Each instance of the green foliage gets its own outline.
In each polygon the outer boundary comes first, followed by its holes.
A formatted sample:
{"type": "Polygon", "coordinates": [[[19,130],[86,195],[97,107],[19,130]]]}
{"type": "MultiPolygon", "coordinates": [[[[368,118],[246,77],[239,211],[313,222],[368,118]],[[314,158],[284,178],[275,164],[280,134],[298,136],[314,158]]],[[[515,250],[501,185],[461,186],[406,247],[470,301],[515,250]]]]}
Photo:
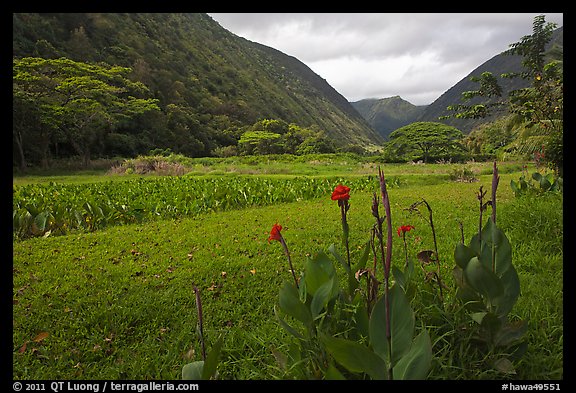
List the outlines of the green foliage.
{"type": "Polygon", "coordinates": [[[461,143],[463,136],[462,132],[455,128],[441,123],[433,122],[416,122],[400,128],[390,134],[390,141],[386,144],[385,149],[389,155],[394,155],[406,161],[413,160],[422,160],[426,163],[435,160],[448,159],[464,152],[464,149],[461,143]]]}
{"type": "Polygon", "coordinates": [[[544,176],[539,172],[532,173],[531,178],[527,180],[527,173],[523,172],[518,181],[511,180],[510,185],[516,197],[519,197],[526,194],[541,194],[547,192],[552,192],[562,190],[562,178],[555,177],[553,173],[548,173],[544,176]]]}
{"type": "MultiPolygon", "coordinates": [[[[84,160],[84,164],[88,165],[93,148],[103,139],[103,134],[121,122],[148,111],[159,109],[157,105],[158,100],[146,98],[138,98],[134,95],[144,96],[148,91],[143,84],[131,81],[125,77],[131,70],[123,67],[90,64],[73,61],[67,58],[49,59],[27,57],[13,60],[13,99],[20,109],[25,108],[30,111],[36,111],[40,127],[48,131],[47,137],[40,140],[47,144],[58,137],[64,138],[84,160]]],[[[25,162],[24,153],[26,139],[30,137],[28,128],[20,122],[17,127],[16,141],[21,155],[21,162],[25,162]]]]}
{"type": "Polygon", "coordinates": [[[454,253],[456,264],[453,272],[458,289],[456,295],[470,313],[470,317],[476,324],[477,339],[487,345],[487,354],[495,357],[493,363],[496,368],[508,373],[515,372],[511,360],[522,355],[526,349],[527,345],[523,338],[527,330],[527,324],[523,321],[509,321],[508,316],[520,296],[520,280],[512,261],[512,247],[505,233],[496,226],[496,190],[499,179],[495,166],[492,185],[492,199],[484,205],[482,200],[483,194],[480,188],[479,196],[481,213],[485,206],[490,204],[492,208],[492,216],[480,231],[473,236],[468,246],[461,243],[456,246],[454,253]]]}
{"type": "MultiPolygon", "coordinates": [[[[273,223],[276,218],[287,217],[286,234],[293,253],[296,271],[302,271],[308,253],[338,241],[339,224],[332,200],[312,200],[206,214],[201,219],[186,217],[111,228],[101,231],[13,242],[13,379],[180,379],[183,364],[197,360],[200,352],[189,343],[197,337],[190,322],[195,320],[194,305],[190,295],[190,282],[196,282],[205,292],[206,328],[212,345],[223,332],[227,336],[218,361],[219,380],[262,380],[288,378],[322,378],[322,374],[302,375],[308,354],[321,355],[318,345],[299,357],[299,340],[279,326],[274,314],[280,287],[290,278],[281,248],[274,248],[266,242],[267,232],[262,226],[273,223]]],[[[498,227],[506,233],[523,290],[509,317],[513,319],[531,319],[524,337],[530,349],[509,368],[503,360],[494,365],[476,336],[478,323],[470,316],[479,311],[463,309],[460,301],[447,302],[444,309],[429,294],[418,270],[414,270],[407,295],[416,320],[415,333],[420,341],[420,327],[426,327],[432,343],[432,360],[428,379],[442,380],[531,379],[562,379],[564,367],[563,346],[563,194],[547,192],[538,197],[530,195],[514,199],[511,188],[503,187],[499,194],[498,227]]],[[[477,223],[473,184],[445,182],[450,165],[386,165],[390,172],[404,179],[417,176],[437,179],[426,184],[408,181],[390,191],[393,206],[408,206],[416,195],[423,195],[433,205],[441,255],[449,255],[460,236],[456,222],[462,220],[468,237],[477,223]]],[[[363,256],[364,231],[373,219],[369,210],[354,208],[370,204],[372,190],[354,192],[350,219],[351,235],[362,247],[352,249],[354,263],[363,256]]],[[[327,367],[325,379],[360,377],[360,372],[352,372],[336,361],[327,367]]],[[[416,232],[407,232],[408,247],[429,244],[432,236],[414,221],[416,232]]],[[[58,177],[58,181],[80,184],[102,183],[110,177],[98,176],[58,177]]],[[[347,291],[346,271],[329,250],[325,254],[334,261],[340,287],[347,291]]],[[[401,238],[394,236],[395,266],[405,262],[400,250],[401,238]]],[[[365,341],[359,341],[367,350],[368,320],[357,323],[365,341]]],[[[508,165],[505,184],[521,170],[516,163],[508,165]]],[[[406,224],[402,208],[394,216],[394,225],[406,224]]],[[[304,327],[297,319],[281,314],[292,327],[304,327]]],[[[484,181],[491,170],[485,167],[479,180],[484,181]]],[[[450,272],[452,265],[442,262],[443,273],[450,272]]],[[[365,290],[363,274],[356,291],[365,290]]],[[[303,157],[285,157],[295,164],[303,157]]],[[[444,281],[452,288],[451,276],[444,281]]],[[[394,371],[400,374],[400,361],[394,371]]]]}
{"type": "MultiPolygon", "coordinates": [[[[508,97],[504,100],[489,104],[485,102],[472,105],[449,105],[448,110],[455,112],[454,117],[471,119],[484,118],[491,114],[490,110],[492,106],[507,105],[508,111],[526,122],[528,126],[539,125],[536,129],[537,146],[545,142],[553,153],[547,159],[551,166],[561,174],[563,162],[561,151],[563,130],[563,84],[562,51],[555,53],[560,59],[547,60],[546,46],[552,38],[553,31],[557,26],[553,23],[546,23],[544,14],[534,17],[533,26],[533,34],[523,37],[520,42],[511,44],[506,54],[522,56],[522,63],[524,71],[517,73],[506,73],[501,76],[508,78],[520,78],[529,82],[529,87],[514,90],[510,91],[508,97]]],[[[502,90],[497,79],[489,72],[484,72],[480,77],[474,76],[470,78],[473,82],[477,82],[481,87],[477,90],[464,92],[462,98],[465,102],[478,97],[488,100],[494,97],[502,97],[502,90]]],[[[526,139],[520,138],[517,142],[522,145],[530,144],[534,145],[530,138],[526,139]]]]}
{"type": "Polygon", "coordinates": [[[215,379],[217,374],[217,367],[223,342],[223,337],[219,337],[210,351],[207,355],[206,360],[196,361],[185,364],[182,368],[182,380],[204,380],[215,379]]]}
{"type": "MultiPolygon", "coordinates": [[[[203,213],[242,208],[249,206],[262,206],[277,203],[318,198],[330,192],[337,183],[343,181],[339,178],[321,179],[299,177],[286,179],[278,178],[246,177],[233,177],[207,178],[179,177],[162,177],[154,179],[136,179],[119,182],[110,181],[84,185],[71,185],[52,183],[41,185],[33,184],[14,188],[13,197],[13,234],[19,238],[65,234],[74,229],[93,231],[113,225],[121,225],[161,218],[175,218],[183,216],[195,216],[203,213]]],[[[376,183],[374,178],[364,177],[349,182],[358,190],[374,188],[376,183]]],[[[142,165],[156,165],[152,156],[150,162],[142,165]]]]}
{"type": "MultiPolygon", "coordinates": [[[[212,156],[216,150],[236,145],[241,134],[231,135],[263,118],[261,130],[285,135],[289,123],[296,123],[324,130],[339,147],[348,145],[375,146],[382,140],[358,115],[344,98],[301,62],[280,52],[240,38],[227,31],[205,14],[183,13],[149,14],[143,13],[13,13],[13,36],[14,60],[33,56],[49,62],[64,57],[70,60],[96,66],[105,63],[118,69],[129,70],[126,78],[147,88],[161,109],[124,119],[112,128],[90,133],[92,157],[107,157],[118,155],[133,157],[157,148],[166,149],[193,157],[212,156]]],[[[15,95],[13,103],[18,109],[14,114],[15,131],[14,150],[22,153],[14,157],[14,164],[24,169],[29,165],[48,165],[51,159],[78,154],[71,141],[61,135],[47,135],[32,118],[44,97],[34,97],[32,104],[21,102],[15,95]],[[34,147],[41,139],[42,149],[34,147]]],[[[75,107],[76,111],[92,109],[97,112],[91,120],[93,127],[106,123],[108,111],[85,102],[75,107]]],[[[284,149],[294,154],[296,146],[284,149]]],[[[60,106],[56,102],[51,109],[56,110],[60,106]]],[[[61,91],[72,86],[63,84],[61,91]]]]}

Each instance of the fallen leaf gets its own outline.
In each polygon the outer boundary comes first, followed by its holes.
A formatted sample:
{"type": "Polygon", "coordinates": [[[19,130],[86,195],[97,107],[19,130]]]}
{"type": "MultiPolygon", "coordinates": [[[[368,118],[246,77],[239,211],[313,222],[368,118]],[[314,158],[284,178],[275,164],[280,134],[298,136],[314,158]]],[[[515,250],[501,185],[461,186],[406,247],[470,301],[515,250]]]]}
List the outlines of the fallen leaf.
{"type": "Polygon", "coordinates": [[[222,270],[221,275],[223,278],[226,278],[227,274],[224,270],[223,272],[222,270]]]}
{"type": "Polygon", "coordinates": [[[45,332],[41,332],[32,340],[35,342],[39,342],[43,340],[49,336],[49,333],[45,332]]]}
{"type": "Polygon", "coordinates": [[[22,347],[17,351],[20,353],[24,353],[26,351],[27,345],[28,342],[25,342],[22,347]]]}
{"type": "Polygon", "coordinates": [[[250,272],[253,276],[254,275],[256,274],[256,269],[251,269],[250,272]]]}

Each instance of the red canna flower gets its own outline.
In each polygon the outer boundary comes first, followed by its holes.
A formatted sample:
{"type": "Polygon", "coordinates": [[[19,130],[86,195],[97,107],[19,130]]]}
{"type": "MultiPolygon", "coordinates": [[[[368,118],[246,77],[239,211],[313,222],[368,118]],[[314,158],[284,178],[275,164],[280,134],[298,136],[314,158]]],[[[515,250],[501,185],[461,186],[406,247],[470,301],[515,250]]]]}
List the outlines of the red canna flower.
{"type": "Polygon", "coordinates": [[[337,185],[339,186],[336,186],[332,194],[331,199],[340,201],[342,200],[346,201],[350,199],[349,191],[350,193],[350,188],[341,184],[337,185]]]}
{"type": "Polygon", "coordinates": [[[281,242],[282,236],[281,234],[282,226],[276,223],[277,224],[274,224],[270,233],[268,240],[269,244],[272,240],[276,240],[281,242]]]}
{"type": "Polygon", "coordinates": [[[399,237],[400,236],[406,232],[410,231],[411,229],[415,229],[415,227],[410,225],[403,225],[397,229],[397,233],[399,237]]]}

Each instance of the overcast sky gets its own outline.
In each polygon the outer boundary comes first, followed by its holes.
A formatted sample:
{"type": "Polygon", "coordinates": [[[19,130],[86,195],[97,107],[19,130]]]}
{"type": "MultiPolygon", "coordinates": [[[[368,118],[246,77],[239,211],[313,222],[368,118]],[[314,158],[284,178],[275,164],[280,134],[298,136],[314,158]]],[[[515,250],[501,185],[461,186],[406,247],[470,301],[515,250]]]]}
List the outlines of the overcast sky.
{"type": "Polygon", "coordinates": [[[416,106],[429,104],[480,65],[494,56],[509,48],[510,44],[520,41],[523,36],[532,34],[533,17],[542,14],[546,15],[546,22],[556,23],[558,27],[563,26],[563,13],[537,13],[446,13],[442,14],[394,13],[209,13],[211,17],[226,29],[239,36],[277,49],[302,61],[351,102],[366,98],[384,98],[398,95],[416,106]]]}

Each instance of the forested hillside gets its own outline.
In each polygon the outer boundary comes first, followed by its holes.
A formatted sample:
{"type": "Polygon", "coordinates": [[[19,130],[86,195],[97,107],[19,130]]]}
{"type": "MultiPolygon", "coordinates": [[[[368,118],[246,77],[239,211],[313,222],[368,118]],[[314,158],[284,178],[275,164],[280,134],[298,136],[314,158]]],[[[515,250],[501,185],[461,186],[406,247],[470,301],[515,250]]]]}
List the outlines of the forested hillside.
{"type": "Polygon", "coordinates": [[[426,110],[426,105],[418,106],[414,105],[398,96],[378,99],[366,99],[350,103],[368,122],[382,137],[387,138],[395,130],[413,122],[426,110]]]}
{"type": "MultiPolygon", "coordinates": [[[[439,117],[451,115],[451,112],[447,110],[448,106],[462,104],[462,93],[478,89],[478,84],[469,79],[473,76],[479,76],[484,72],[490,72],[497,77],[499,83],[502,88],[504,97],[506,97],[510,91],[525,88],[530,85],[530,81],[519,78],[510,79],[500,77],[505,73],[515,73],[522,71],[522,57],[518,55],[510,55],[504,52],[495,56],[479,66],[468,75],[444,93],[432,103],[428,105],[417,121],[438,121],[457,128],[467,134],[475,127],[481,124],[489,123],[499,117],[506,115],[506,109],[500,112],[495,112],[492,116],[476,119],[459,119],[455,118],[439,119],[439,117]]],[[[554,47],[563,47],[563,26],[555,30],[550,41],[547,46],[548,50],[554,47]]],[[[497,100],[496,98],[485,102],[493,102],[497,100]]],[[[481,101],[477,100],[473,103],[478,103],[481,101]]]]}
{"type": "MultiPolygon", "coordinates": [[[[65,58],[82,63],[98,63],[131,68],[127,78],[148,87],[147,98],[157,100],[159,110],[139,113],[103,129],[91,143],[92,156],[131,156],[155,149],[168,149],[191,156],[208,156],[225,147],[236,146],[244,132],[253,130],[253,125],[264,119],[279,120],[307,130],[301,135],[312,140],[328,140],[337,148],[358,147],[373,148],[381,143],[382,139],[340,94],[299,60],[268,47],[247,40],[230,33],[205,14],[33,13],[17,14],[13,15],[13,55],[15,59],[30,57],[49,59],[65,58]]],[[[32,121],[39,115],[33,113],[33,105],[16,105],[18,109],[19,138],[29,162],[38,162],[42,159],[72,156],[78,153],[65,133],[44,128],[42,137],[49,142],[43,157],[30,143],[38,139],[39,126],[32,121]]]]}

